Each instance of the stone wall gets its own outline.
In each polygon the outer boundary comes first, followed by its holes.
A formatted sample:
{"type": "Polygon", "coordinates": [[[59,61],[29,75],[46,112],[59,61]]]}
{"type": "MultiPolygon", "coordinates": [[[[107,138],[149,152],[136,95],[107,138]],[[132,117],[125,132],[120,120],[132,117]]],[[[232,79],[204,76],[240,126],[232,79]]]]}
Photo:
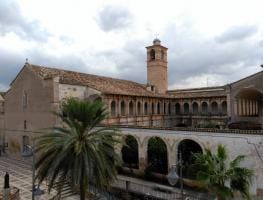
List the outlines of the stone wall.
{"type": "Polygon", "coordinates": [[[171,167],[171,165],[176,163],[177,156],[177,149],[179,144],[182,140],[189,139],[194,141],[200,145],[202,149],[209,149],[213,152],[215,152],[218,145],[221,144],[225,145],[227,149],[229,155],[229,159],[233,159],[239,155],[244,155],[247,157],[243,163],[244,166],[254,170],[255,174],[255,181],[252,189],[255,194],[255,188],[259,189],[263,189],[263,140],[262,135],[236,134],[227,133],[203,132],[178,131],[174,130],[165,130],[143,129],[136,129],[122,128],[122,133],[126,135],[128,134],[133,135],[136,139],[138,143],[139,159],[139,164],[140,170],[144,170],[147,163],[147,146],[148,142],[151,137],[156,136],[160,137],[165,143],[167,147],[168,157],[168,166],[171,167]]]}
{"type": "Polygon", "coordinates": [[[27,68],[23,68],[19,75],[12,83],[11,88],[5,95],[5,130],[6,138],[9,144],[9,148],[11,148],[12,144],[17,144],[14,146],[20,146],[20,151],[22,146],[22,137],[25,136],[33,137],[35,131],[40,131],[44,128],[48,128],[53,126],[56,122],[56,118],[52,112],[56,107],[56,102],[55,101],[57,94],[54,93],[54,89],[57,84],[57,80],[50,79],[46,80],[42,80],[31,71],[27,68]]]}

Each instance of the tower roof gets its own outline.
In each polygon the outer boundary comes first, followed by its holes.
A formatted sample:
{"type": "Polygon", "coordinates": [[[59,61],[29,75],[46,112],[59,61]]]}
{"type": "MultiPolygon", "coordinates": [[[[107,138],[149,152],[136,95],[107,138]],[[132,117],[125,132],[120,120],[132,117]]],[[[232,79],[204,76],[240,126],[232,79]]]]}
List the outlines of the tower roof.
{"type": "Polygon", "coordinates": [[[153,40],[153,44],[156,45],[160,45],[161,44],[161,40],[157,38],[156,38],[153,40]]]}

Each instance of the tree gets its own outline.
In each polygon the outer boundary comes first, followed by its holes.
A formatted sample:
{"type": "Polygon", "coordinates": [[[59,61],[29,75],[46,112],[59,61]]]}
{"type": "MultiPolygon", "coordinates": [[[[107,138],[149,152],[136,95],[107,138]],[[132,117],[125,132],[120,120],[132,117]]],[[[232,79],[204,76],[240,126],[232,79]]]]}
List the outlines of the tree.
{"type": "Polygon", "coordinates": [[[125,165],[131,168],[138,168],[138,159],[139,161],[138,156],[138,144],[136,140],[133,136],[129,135],[127,135],[125,140],[125,144],[122,149],[122,159],[125,165]]]}
{"type": "Polygon", "coordinates": [[[56,114],[61,118],[63,126],[52,128],[50,132],[41,136],[36,139],[36,151],[38,154],[38,158],[36,163],[37,173],[37,178],[40,184],[44,179],[48,179],[49,190],[53,187],[56,181],[60,182],[61,189],[67,181],[73,186],[78,186],[80,193],[80,199],[84,200],[86,195],[86,190],[90,181],[92,181],[100,187],[107,187],[112,180],[116,178],[117,173],[115,165],[120,159],[114,150],[114,146],[121,141],[116,129],[106,127],[102,128],[95,128],[106,118],[106,112],[102,102],[93,102],[69,98],[61,104],[61,112],[56,114]]]}
{"type": "Polygon", "coordinates": [[[196,153],[192,156],[194,156],[194,163],[191,167],[196,170],[196,179],[201,182],[201,187],[205,188],[208,191],[217,195],[218,199],[223,200],[235,197],[234,196],[234,192],[238,190],[244,199],[250,199],[249,188],[252,178],[253,174],[252,170],[246,168],[240,167],[240,163],[245,159],[245,156],[241,155],[238,156],[233,160],[228,163],[228,157],[227,152],[225,146],[219,145],[215,154],[212,154],[210,150],[205,150],[204,154],[200,153],[196,153]]]}
{"type": "Polygon", "coordinates": [[[154,172],[160,173],[167,174],[168,168],[167,153],[167,149],[166,145],[162,139],[158,137],[151,137],[148,142],[148,146],[147,153],[149,166],[148,167],[154,172]]]}

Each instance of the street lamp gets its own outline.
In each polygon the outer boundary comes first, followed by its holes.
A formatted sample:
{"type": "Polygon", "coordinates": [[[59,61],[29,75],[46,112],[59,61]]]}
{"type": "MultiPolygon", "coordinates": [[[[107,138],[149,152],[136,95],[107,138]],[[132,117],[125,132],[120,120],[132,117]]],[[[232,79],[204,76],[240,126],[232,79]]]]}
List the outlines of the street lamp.
{"type": "Polygon", "coordinates": [[[179,160],[176,164],[172,165],[171,169],[167,176],[168,181],[170,185],[174,186],[178,181],[179,179],[180,181],[180,187],[181,199],[183,200],[184,196],[183,198],[183,184],[182,169],[183,165],[182,158],[182,152],[179,152],[179,160]],[[180,170],[179,177],[176,171],[177,167],[179,167],[180,170]]]}
{"type": "Polygon", "coordinates": [[[34,148],[32,146],[28,145],[25,146],[30,150],[23,151],[22,153],[22,157],[23,157],[27,158],[32,156],[32,200],[36,199],[35,198],[35,196],[39,196],[45,193],[44,192],[44,191],[39,188],[39,185],[36,189],[35,184],[35,155],[34,148]]]}

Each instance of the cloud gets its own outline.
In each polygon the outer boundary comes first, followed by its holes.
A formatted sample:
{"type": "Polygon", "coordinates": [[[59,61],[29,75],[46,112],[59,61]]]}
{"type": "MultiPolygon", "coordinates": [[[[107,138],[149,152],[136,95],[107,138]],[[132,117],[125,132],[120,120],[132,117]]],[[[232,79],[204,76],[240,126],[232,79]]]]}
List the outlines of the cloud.
{"type": "Polygon", "coordinates": [[[132,16],[130,12],[127,8],[122,7],[113,5],[108,5],[110,6],[106,6],[99,12],[97,17],[96,20],[99,26],[103,31],[107,32],[125,29],[126,28],[131,24],[132,20],[132,16]]]}
{"type": "Polygon", "coordinates": [[[37,50],[35,49],[22,52],[15,52],[9,51],[5,49],[0,48],[0,90],[6,90],[11,82],[22,68],[24,65],[26,56],[29,60],[29,63],[44,66],[59,68],[76,71],[85,72],[87,73],[90,72],[88,65],[86,65],[80,56],[72,54],[57,56],[51,55],[46,52],[42,50],[37,50]]]}
{"type": "Polygon", "coordinates": [[[30,40],[36,40],[41,42],[45,42],[49,36],[50,35],[45,29],[41,27],[37,21],[28,21],[22,14],[20,9],[18,5],[15,1],[9,0],[1,0],[0,3],[0,35],[4,35],[8,33],[13,32],[23,39],[30,40]]]}
{"type": "Polygon", "coordinates": [[[184,88],[205,86],[207,85],[206,80],[208,77],[208,86],[223,85],[247,76],[261,70],[259,66],[262,63],[263,57],[262,53],[263,47],[259,45],[258,40],[247,38],[247,40],[242,40],[237,43],[229,43],[225,44],[219,43],[213,38],[205,38],[200,34],[194,33],[193,26],[189,24],[184,24],[180,25],[172,24],[167,27],[166,32],[162,36],[162,44],[167,46],[169,48],[168,53],[168,73],[170,89],[179,88],[184,88]]]}
{"type": "Polygon", "coordinates": [[[244,26],[240,26],[232,27],[227,30],[221,35],[216,38],[216,41],[219,42],[224,43],[233,41],[237,41],[245,39],[255,34],[258,30],[257,26],[253,25],[247,26],[249,25],[242,25],[244,26]]]}

